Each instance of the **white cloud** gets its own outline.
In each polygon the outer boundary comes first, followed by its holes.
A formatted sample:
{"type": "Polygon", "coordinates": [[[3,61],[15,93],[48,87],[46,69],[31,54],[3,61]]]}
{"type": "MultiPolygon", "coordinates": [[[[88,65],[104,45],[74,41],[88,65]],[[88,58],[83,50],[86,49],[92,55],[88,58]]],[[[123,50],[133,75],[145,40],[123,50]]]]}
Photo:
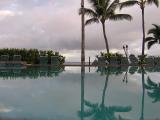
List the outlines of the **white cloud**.
{"type": "Polygon", "coordinates": [[[16,14],[12,11],[6,10],[0,10],[0,16],[4,17],[9,16],[14,16],[16,14]]]}
{"type": "Polygon", "coordinates": [[[17,15],[22,15],[24,13],[20,11],[15,12],[10,10],[0,10],[0,20],[3,20],[8,17],[13,17],[17,15]]]}

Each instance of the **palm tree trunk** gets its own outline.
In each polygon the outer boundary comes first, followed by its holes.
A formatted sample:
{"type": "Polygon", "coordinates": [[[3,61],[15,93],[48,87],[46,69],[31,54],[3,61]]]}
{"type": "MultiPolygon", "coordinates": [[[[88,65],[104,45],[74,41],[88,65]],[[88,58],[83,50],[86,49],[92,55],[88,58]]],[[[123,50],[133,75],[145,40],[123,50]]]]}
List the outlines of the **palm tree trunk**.
{"type": "Polygon", "coordinates": [[[84,65],[85,63],[85,22],[84,9],[84,0],[81,0],[81,7],[82,11],[81,22],[82,25],[81,28],[82,26],[81,31],[81,64],[84,65]]]}
{"type": "Polygon", "coordinates": [[[109,56],[109,47],[107,38],[106,33],[105,27],[105,23],[102,23],[103,30],[104,40],[105,38],[106,49],[109,56]]]}
{"type": "MultiPolygon", "coordinates": [[[[142,41],[142,59],[144,59],[144,50],[145,50],[145,20],[144,20],[144,5],[142,5],[142,8],[141,9],[142,9],[142,30],[143,30],[143,41],[142,41]]],[[[142,3],[143,4],[143,3],[142,3]]]]}

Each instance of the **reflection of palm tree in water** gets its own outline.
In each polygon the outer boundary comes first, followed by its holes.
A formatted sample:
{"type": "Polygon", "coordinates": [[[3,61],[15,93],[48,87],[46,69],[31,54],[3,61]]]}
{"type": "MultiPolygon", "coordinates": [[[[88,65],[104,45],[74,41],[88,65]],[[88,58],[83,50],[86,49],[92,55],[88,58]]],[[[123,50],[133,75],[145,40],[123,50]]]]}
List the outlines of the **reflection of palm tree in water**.
{"type": "Polygon", "coordinates": [[[160,102],[160,83],[157,83],[153,82],[148,76],[147,80],[147,84],[145,84],[145,88],[149,91],[147,91],[148,96],[152,98],[153,99],[154,99],[153,103],[158,102],[160,102]]]}
{"type": "Polygon", "coordinates": [[[145,80],[144,76],[145,72],[143,67],[141,68],[142,74],[142,100],[141,111],[141,115],[140,120],[144,120],[144,107],[145,93],[145,89],[149,90],[148,91],[147,93],[149,97],[153,98],[154,99],[153,103],[160,101],[160,83],[156,83],[151,80],[149,76],[147,79],[147,84],[145,84],[145,80]]]}
{"type": "Polygon", "coordinates": [[[124,75],[124,77],[122,81],[124,81],[122,82],[127,84],[128,82],[128,71],[126,71],[124,75]]]}
{"type": "Polygon", "coordinates": [[[81,120],[83,120],[84,112],[84,83],[85,71],[85,67],[83,66],[81,66],[81,112],[79,113],[81,113],[80,117],[81,115],[81,120]]]}
{"type": "Polygon", "coordinates": [[[144,76],[145,72],[143,67],[141,67],[142,79],[142,98],[141,109],[141,113],[140,120],[144,120],[144,102],[145,90],[145,86],[144,88],[145,83],[144,76]]]}
{"type": "Polygon", "coordinates": [[[84,105],[83,108],[83,112],[82,109],[82,103],[81,106],[81,112],[80,110],[79,115],[81,118],[83,120],[82,118],[88,117],[92,117],[93,119],[94,120],[125,120],[119,115],[118,119],[115,115],[116,112],[127,112],[131,111],[131,107],[129,106],[125,107],[119,106],[105,106],[105,102],[104,104],[105,99],[105,95],[108,84],[110,69],[111,68],[108,68],[106,74],[107,72],[106,79],[104,89],[103,88],[102,100],[100,104],[100,106],[98,103],[94,104],[88,101],[83,99],[85,101],[83,102],[89,109],[85,111],[84,110],[84,105]]]}

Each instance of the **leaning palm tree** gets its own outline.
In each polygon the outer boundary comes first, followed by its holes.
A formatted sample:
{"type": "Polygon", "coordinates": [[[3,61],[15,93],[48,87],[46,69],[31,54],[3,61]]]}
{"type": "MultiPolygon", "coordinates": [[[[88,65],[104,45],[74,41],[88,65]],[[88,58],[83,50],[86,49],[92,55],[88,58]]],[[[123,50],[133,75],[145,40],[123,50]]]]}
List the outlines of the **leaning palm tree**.
{"type": "Polygon", "coordinates": [[[142,57],[144,57],[145,43],[145,27],[144,12],[145,6],[148,5],[155,4],[158,8],[159,4],[159,0],[127,0],[129,1],[122,2],[121,5],[120,9],[122,9],[124,7],[129,7],[135,5],[139,5],[140,9],[141,7],[142,17],[142,28],[143,32],[142,47],[142,57]]]}
{"type": "MultiPolygon", "coordinates": [[[[89,18],[90,19],[86,20],[85,25],[87,25],[93,23],[97,23],[101,22],[103,30],[103,33],[105,41],[106,48],[108,55],[109,53],[109,46],[107,37],[106,32],[105,26],[105,22],[111,20],[117,21],[118,20],[123,20],[123,19],[127,20],[131,20],[133,18],[130,15],[126,14],[116,14],[116,11],[120,4],[119,5],[119,0],[114,0],[112,3],[112,0],[89,0],[90,4],[91,2],[92,7],[90,8],[84,8],[84,12],[89,18]]],[[[80,14],[82,14],[83,9],[80,9],[80,14]]]]}
{"type": "Polygon", "coordinates": [[[146,38],[145,42],[148,42],[148,46],[147,44],[149,50],[151,47],[152,46],[155,44],[158,44],[156,43],[160,44],[160,26],[155,24],[153,24],[154,28],[152,28],[148,31],[148,35],[152,35],[152,37],[150,36],[146,38]]]}

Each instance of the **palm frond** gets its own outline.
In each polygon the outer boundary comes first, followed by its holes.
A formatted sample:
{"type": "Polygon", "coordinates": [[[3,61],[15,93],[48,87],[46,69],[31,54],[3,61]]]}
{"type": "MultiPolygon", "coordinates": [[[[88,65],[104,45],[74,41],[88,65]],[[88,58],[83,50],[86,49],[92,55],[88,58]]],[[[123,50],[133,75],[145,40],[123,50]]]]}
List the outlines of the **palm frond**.
{"type": "Polygon", "coordinates": [[[130,106],[125,107],[119,106],[113,106],[109,107],[109,110],[113,112],[128,112],[132,110],[132,107],[130,106]]]}
{"type": "MultiPolygon", "coordinates": [[[[98,16],[94,10],[86,8],[84,8],[84,14],[91,17],[98,17],[98,16]]],[[[79,14],[82,14],[82,8],[79,9],[79,14]]]]}
{"type": "Polygon", "coordinates": [[[132,1],[128,1],[122,2],[120,4],[120,9],[127,7],[133,6],[140,3],[138,2],[140,1],[134,0],[130,0],[132,1]]]}
{"type": "Polygon", "coordinates": [[[90,3],[91,3],[93,9],[94,7],[95,11],[99,5],[101,1],[99,0],[88,0],[89,2],[90,3]]]}
{"type": "Polygon", "coordinates": [[[99,23],[99,22],[98,18],[93,18],[86,20],[85,25],[88,25],[94,23],[99,23]]]}
{"type": "Polygon", "coordinates": [[[160,29],[160,26],[155,24],[151,24],[157,29],[160,29]]]}
{"type": "Polygon", "coordinates": [[[150,77],[148,77],[147,80],[147,82],[150,86],[157,87],[157,84],[150,79],[150,77]]]}
{"type": "Polygon", "coordinates": [[[144,87],[149,90],[152,90],[154,88],[148,85],[144,84],[144,87]]]}
{"type": "Polygon", "coordinates": [[[156,103],[156,102],[160,101],[160,97],[157,96],[154,100],[153,102],[152,100],[152,103],[156,103]]]}
{"type": "Polygon", "coordinates": [[[108,12],[106,13],[110,13],[109,14],[114,12],[117,7],[119,7],[119,0],[114,0],[108,7],[106,11],[108,12]]]}
{"type": "Polygon", "coordinates": [[[81,117],[88,117],[92,116],[95,112],[95,110],[94,109],[90,109],[83,112],[79,111],[78,112],[78,116],[81,117]]]}
{"type": "MultiPolygon", "coordinates": [[[[150,98],[155,99],[155,95],[156,96],[154,93],[148,92],[147,92],[147,94],[150,98]]],[[[154,102],[153,100],[152,102],[154,102]]]]}
{"type": "Polygon", "coordinates": [[[149,41],[147,46],[149,50],[151,47],[152,46],[158,42],[156,41],[149,41]]]}
{"type": "Polygon", "coordinates": [[[145,40],[145,42],[152,41],[156,39],[152,37],[151,37],[147,37],[145,40]]]}
{"type": "Polygon", "coordinates": [[[155,28],[151,28],[153,29],[148,30],[148,34],[155,34],[156,33],[156,29],[155,28]]]}
{"type": "Polygon", "coordinates": [[[127,14],[117,14],[110,16],[110,18],[108,19],[112,20],[116,20],[114,21],[121,20],[127,20],[131,21],[132,20],[132,16],[127,14]]]}
{"type": "Polygon", "coordinates": [[[105,4],[105,7],[106,9],[109,5],[111,1],[112,0],[107,0],[105,4]]]}
{"type": "Polygon", "coordinates": [[[86,106],[93,108],[98,107],[98,104],[94,104],[86,100],[84,102],[86,106]]]}
{"type": "Polygon", "coordinates": [[[149,97],[154,98],[155,97],[155,93],[153,92],[148,91],[147,93],[149,97]]]}
{"type": "Polygon", "coordinates": [[[155,4],[158,8],[159,4],[159,0],[147,0],[147,3],[150,4],[155,4]]]}
{"type": "Polygon", "coordinates": [[[89,0],[90,3],[95,5],[98,4],[98,0],[89,0]]]}
{"type": "Polygon", "coordinates": [[[158,39],[160,39],[160,26],[155,24],[152,24],[155,28],[150,29],[148,32],[148,34],[152,34],[158,39]]]}

